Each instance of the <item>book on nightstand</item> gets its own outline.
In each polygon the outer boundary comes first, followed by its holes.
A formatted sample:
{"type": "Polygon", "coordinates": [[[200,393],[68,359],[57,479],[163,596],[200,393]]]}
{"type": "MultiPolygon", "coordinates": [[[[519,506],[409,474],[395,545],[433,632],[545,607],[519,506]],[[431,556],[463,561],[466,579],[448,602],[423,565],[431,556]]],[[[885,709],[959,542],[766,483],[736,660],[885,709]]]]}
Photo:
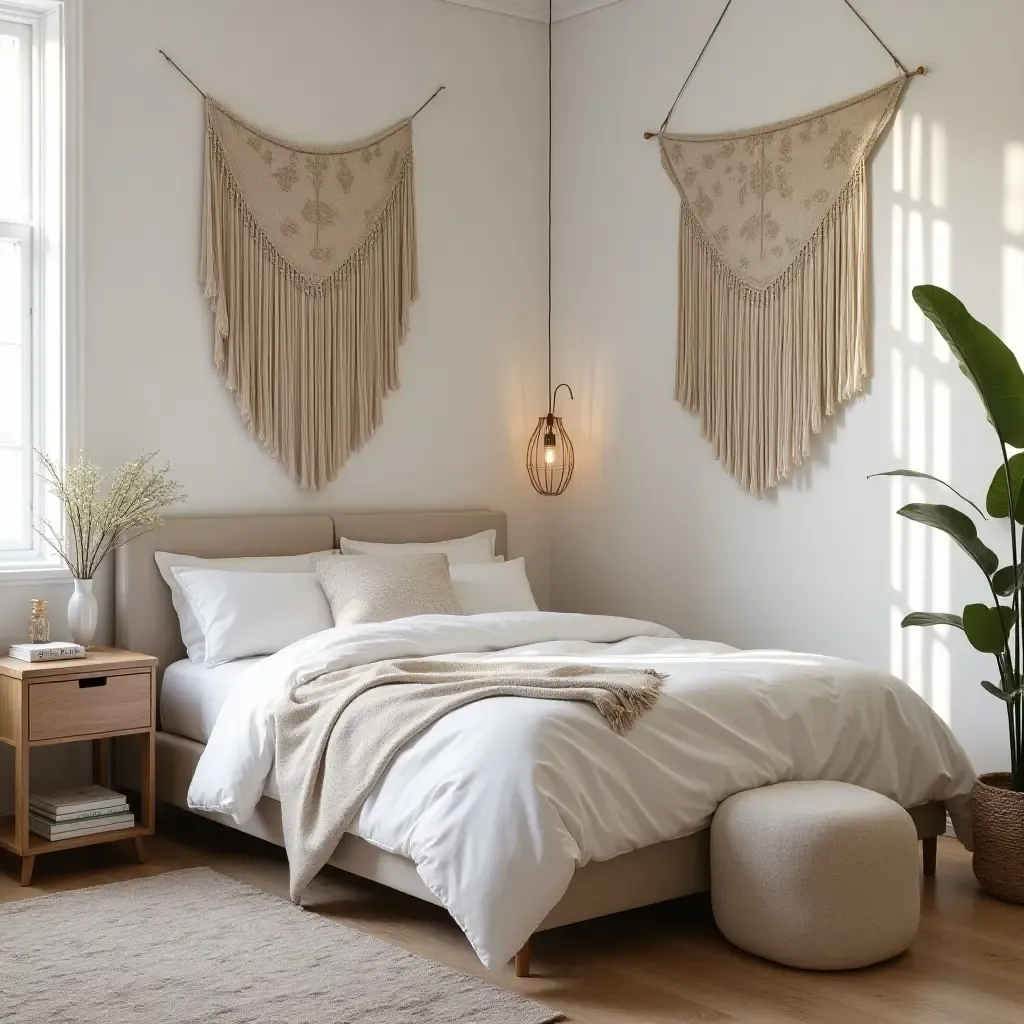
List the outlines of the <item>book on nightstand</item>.
{"type": "Polygon", "coordinates": [[[9,655],[16,659],[32,663],[61,660],[84,658],[87,650],[82,646],[74,643],[50,642],[52,643],[27,643],[10,645],[9,655]]]}
{"type": "Polygon", "coordinates": [[[97,785],[91,785],[74,789],[42,794],[31,794],[29,804],[29,829],[51,842],[134,827],[135,819],[123,794],[97,785]]]}

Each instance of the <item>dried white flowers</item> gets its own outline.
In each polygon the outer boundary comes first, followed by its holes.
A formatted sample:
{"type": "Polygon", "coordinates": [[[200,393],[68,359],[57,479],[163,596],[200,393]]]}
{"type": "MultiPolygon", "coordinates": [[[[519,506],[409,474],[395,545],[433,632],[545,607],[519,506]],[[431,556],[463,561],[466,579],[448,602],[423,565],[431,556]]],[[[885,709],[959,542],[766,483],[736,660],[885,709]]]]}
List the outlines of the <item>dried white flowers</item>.
{"type": "Polygon", "coordinates": [[[186,497],[180,484],[169,477],[170,465],[158,468],[151,465],[156,453],[145,454],[118,467],[112,475],[106,494],[102,494],[105,477],[99,467],[79,452],[76,461],[61,471],[46,453],[35,450],[40,466],[40,476],[62,504],[69,528],[68,533],[44,518],[36,531],[69,568],[76,579],[91,579],[106,556],[115,548],[138,536],[162,525],[162,511],[170,505],[184,501],[186,497]]]}

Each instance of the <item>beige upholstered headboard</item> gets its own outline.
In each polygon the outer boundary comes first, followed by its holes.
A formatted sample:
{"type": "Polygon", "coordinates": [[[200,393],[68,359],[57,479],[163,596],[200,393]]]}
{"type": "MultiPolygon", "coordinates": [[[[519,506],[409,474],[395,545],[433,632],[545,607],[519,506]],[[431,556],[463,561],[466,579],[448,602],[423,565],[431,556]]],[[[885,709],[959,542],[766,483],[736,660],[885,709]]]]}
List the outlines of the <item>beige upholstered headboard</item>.
{"type": "Polygon", "coordinates": [[[421,512],[351,512],[332,515],[268,515],[168,516],[163,527],[130,542],[117,551],[115,570],[115,643],[120,647],[157,656],[159,660],[158,674],[169,664],[185,656],[176,614],[171,602],[169,589],[161,578],[153,556],[157,550],[208,557],[234,557],[300,554],[334,547],[339,537],[382,542],[438,541],[465,536],[488,529],[496,529],[496,554],[507,554],[507,525],[505,513],[489,511],[429,511],[421,512]]]}

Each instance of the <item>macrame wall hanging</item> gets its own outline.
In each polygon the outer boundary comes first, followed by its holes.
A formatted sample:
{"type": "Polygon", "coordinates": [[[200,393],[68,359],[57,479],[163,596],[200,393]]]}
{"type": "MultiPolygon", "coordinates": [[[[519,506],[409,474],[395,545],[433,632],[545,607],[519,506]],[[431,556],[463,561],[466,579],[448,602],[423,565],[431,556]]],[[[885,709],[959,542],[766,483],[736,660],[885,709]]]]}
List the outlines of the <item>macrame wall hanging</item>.
{"type": "Polygon", "coordinates": [[[925,70],[909,71],[848,2],[843,0],[885,48],[901,71],[896,78],[880,87],[815,112],[755,129],[711,135],[676,135],[665,131],[679,99],[733,0],[728,1],[659,130],[644,135],[659,140],[663,165],[681,195],[678,349],[675,395],[684,408],[700,416],[701,431],[726,469],[746,491],[761,495],[784,479],[809,454],[811,437],[839,406],[864,388],[868,371],[866,308],[868,249],[867,157],[895,110],[908,79],[925,70]]]}
{"type": "MultiPolygon", "coordinates": [[[[350,455],[367,442],[382,422],[384,397],[399,386],[398,350],[408,332],[410,307],[418,293],[413,171],[412,118],[422,110],[371,139],[353,145],[333,147],[300,146],[264,133],[205,95],[206,135],[201,267],[202,284],[214,314],[214,366],[235,397],[246,427],[303,488],[319,489],[335,478],[350,455]]],[[[161,54],[199,91],[197,85],[161,50],[161,54]]]]}

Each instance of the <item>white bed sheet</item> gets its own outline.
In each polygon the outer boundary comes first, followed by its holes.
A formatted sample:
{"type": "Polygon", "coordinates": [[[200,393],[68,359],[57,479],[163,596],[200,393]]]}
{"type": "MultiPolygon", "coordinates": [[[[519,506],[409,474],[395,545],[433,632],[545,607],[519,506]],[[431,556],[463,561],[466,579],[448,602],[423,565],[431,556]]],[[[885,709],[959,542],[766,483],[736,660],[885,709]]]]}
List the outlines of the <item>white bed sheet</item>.
{"type": "Polygon", "coordinates": [[[211,667],[184,659],[168,666],[163,675],[160,697],[160,726],[163,731],[179,735],[203,744],[207,743],[221,710],[231,691],[247,670],[264,659],[260,658],[247,658],[211,667]]]}

